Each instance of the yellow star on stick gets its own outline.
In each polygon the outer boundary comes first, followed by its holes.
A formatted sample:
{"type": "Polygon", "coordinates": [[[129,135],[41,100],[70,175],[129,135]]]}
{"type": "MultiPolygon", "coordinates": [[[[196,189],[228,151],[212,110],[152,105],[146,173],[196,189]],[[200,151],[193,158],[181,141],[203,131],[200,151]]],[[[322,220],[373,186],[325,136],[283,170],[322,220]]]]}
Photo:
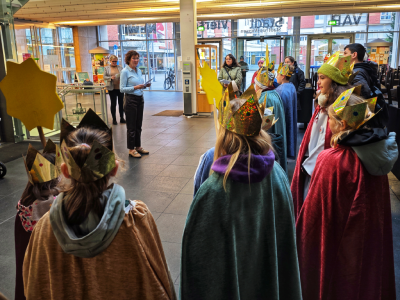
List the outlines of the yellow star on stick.
{"type": "Polygon", "coordinates": [[[7,74],[4,79],[0,82],[0,88],[6,98],[7,104],[7,111],[8,115],[21,120],[29,131],[38,126],[39,133],[42,131],[41,127],[53,129],[55,114],[61,110],[64,106],[62,101],[57,94],[56,89],[57,79],[55,75],[42,71],[33,59],[30,58],[20,64],[7,61],[7,74]]]}
{"type": "Polygon", "coordinates": [[[206,93],[207,97],[208,103],[212,105],[214,104],[214,98],[217,108],[222,97],[222,86],[218,80],[216,72],[210,68],[206,62],[205,61],[203,67],[200,68],[200,73],[202,77],[201,82],[203,88],[206,93]]]}

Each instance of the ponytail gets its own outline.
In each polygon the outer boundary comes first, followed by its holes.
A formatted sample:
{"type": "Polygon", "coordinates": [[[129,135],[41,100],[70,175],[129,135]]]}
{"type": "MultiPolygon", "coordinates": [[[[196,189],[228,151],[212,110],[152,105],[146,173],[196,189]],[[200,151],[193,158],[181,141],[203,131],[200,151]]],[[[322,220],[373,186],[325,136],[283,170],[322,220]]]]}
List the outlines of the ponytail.
{"type": "MultiPolygon", "coordinates": [[[[108,189],[109,180],[112,175],[108,174],[97,181],[85,183],[78,181],[72,178],[70,187],[64,191],[65,193],[63,201],[63,205],[66,216],[66,221],[68,225],[79,225],[86,220],[90,212],[93,212],[99,216],[100,219],[103,214],[104,210],[100,199],[104,191],[108,189]]],[[[112,142],[111,135],[106,132],[90,128],[80,128],[68,135],[68,136],[65,140],[70,153],[78,167],[82,168],[86,161],[91,149],[91,146],[95,140],[104,146],[110,149],[112,148],[112,142]]],[[[83,179],[86,175],[82,172],[83,179]]]]}

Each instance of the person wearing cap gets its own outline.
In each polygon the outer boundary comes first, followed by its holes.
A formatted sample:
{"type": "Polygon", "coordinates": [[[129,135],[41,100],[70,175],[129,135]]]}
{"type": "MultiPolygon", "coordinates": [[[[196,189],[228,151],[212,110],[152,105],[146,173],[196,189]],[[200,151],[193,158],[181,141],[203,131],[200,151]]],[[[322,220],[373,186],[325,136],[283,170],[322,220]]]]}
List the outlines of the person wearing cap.
{"type": "Polygon", "coordinates": [[[241,90],[243,93],[246,88],[246,75],[249,70],[249,68],[248,64],[244,61],[244,57],[242,55],[240,58],[240,62],[237,64],[240,66],[242,73],[242,79],[241,90]]]}
{"type": "Polygon", "coordinates": [[[265,59],[266,58],[262,58],[258,61],[258,65],[259,69],[258,70],[254,72],[252,79],[251,84],[254,84],[255,83],[255,79],[258,73],[261,69],[264,63],[265,59]]]}
{"type": "Polygon", "coordinates": [[[296,220],[300,212],[305,198],[306,198],[318,155],[325,149],[331,148],[330,143],[332,133],[328,125],[328,117],[327,110],[342,92],[352,87],[348,83],[351,74],[353,69],[350,56],[342,56],[339,51],[329,57],[328,61],[321,66],[318,71],[319,78],[318,83],[321,91],[317,99],[318,104],[305,132],[298,154],[295,168],[291,185],[296,220]]]}

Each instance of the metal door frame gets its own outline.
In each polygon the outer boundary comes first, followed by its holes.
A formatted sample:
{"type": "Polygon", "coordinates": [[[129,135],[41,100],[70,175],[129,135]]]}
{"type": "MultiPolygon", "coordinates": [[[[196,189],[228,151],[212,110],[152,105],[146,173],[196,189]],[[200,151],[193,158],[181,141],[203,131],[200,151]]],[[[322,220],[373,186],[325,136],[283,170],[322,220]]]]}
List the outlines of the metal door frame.
{"type": "Polygon", "coordinates": [[[220,68],[222,64],[223,48],[223,43],[222,38],[204,38],[206,39],[201,38],[201,39],[199,38],[197,42],[197,44],[206,45],[212,43],[217,43],[219,44],[218,63],[217,61],[218,69],[220,68]]]}
{"type": "Polygon", "coordinates": [[[279,63],[277,62],[274,63],[277,64],[281,63],[282,51],[282,42],[286,41],[285,40],[285,36],[278,35],[280,36],[267,36],[249,37],[237,37],[236,40],[236,57],[238,57],[238,48],[239,40],[264,40],[279,40],[280,42],[280,48],[279,63]]]}
{"type": "Polygon", "coordinates": [[[306,67],[305,72],[306,70],[306,78],[310,78],[310,72],[311,50],[311,41],[313,40],[320,39],[324,39],[328,40],[328,53],[332,53],[332,40],[335,39],[344,39],[349,38],[349,44],[354,43],[355,39],[355,33],[336,33],[334,34],[323,34],[311,35],[307,35],[307,50],[306,67]]]}

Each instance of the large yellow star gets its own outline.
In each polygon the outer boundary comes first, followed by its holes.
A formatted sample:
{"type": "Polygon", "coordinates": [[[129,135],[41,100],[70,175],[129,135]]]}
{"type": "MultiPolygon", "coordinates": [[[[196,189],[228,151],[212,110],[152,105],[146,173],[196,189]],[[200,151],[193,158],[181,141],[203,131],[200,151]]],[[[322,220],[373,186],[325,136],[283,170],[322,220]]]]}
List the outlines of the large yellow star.
{"type": "Polygon", "coordinates": [[[200,73],[202,77],[201,82],[203,88],[206,93],[207,99],[209,104],[214,104],[214,100],[215,98],[215,103],[217,107],[222,97],[222,86],[218,80],[217,76],[216,71],[210,68],[206,62],[205,61],[204,65],[200,69],[200,73]]]}
{"type": "Polygon", "coordinates": [[[30,58],[20,64],[7,61],[7,74],[4,79],[0,82],[0,88],[6,98],[7,106],[7,114],[22,121],[29,131],[38,126],[44,127],[49,129],[53,129],[55,114],[61,110],[64,106],[56,91],[56,87],[57,79],[55,75],[42,71],[33,59],[30,58]]]}

